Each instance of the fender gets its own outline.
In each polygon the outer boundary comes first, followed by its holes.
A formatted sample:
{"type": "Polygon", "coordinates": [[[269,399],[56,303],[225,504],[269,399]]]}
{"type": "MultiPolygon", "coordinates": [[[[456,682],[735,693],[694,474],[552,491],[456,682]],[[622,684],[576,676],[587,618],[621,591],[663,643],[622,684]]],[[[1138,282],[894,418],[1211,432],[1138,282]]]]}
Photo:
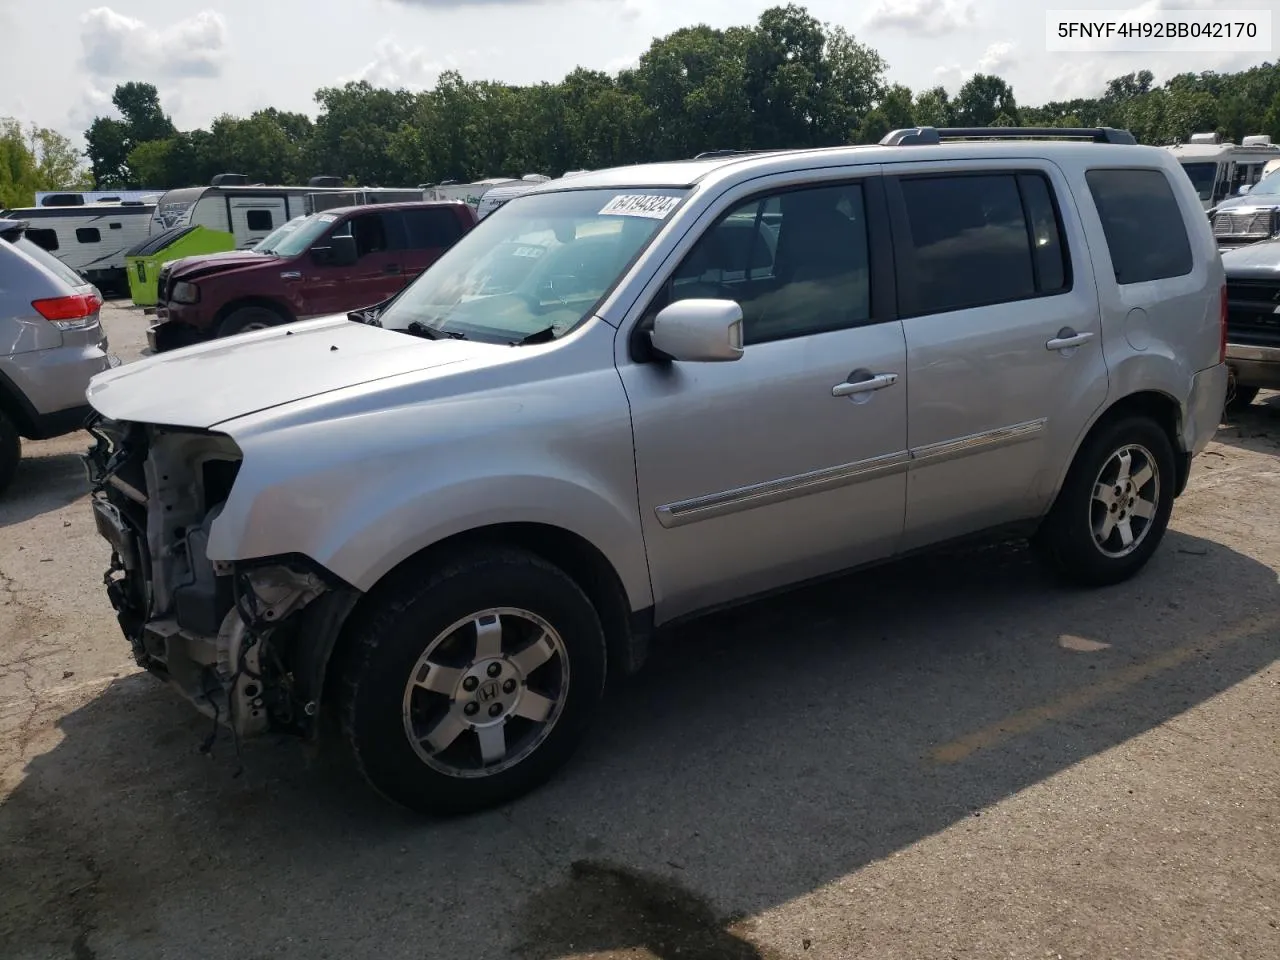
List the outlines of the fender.
{"type": "Polygon", "coordinates": [[[303,409],[271,411],[221,425],[243,452],[243,461],[225,508],[212,526],[207,555],[215,561],[239,561],[299,552],[359,591],[367,591],[399,563],[446,537],[494,524],[535,523],[563,529],[594,545],[615,569],[633,611],[650,606],[652,596],[636,493],[630,410],[613,365],[543,383],[524,383],[423,402],[421,390],[412,390],[413,402],[397,402],[397,390],[376,384],[366,389],[381,396],[376,410],[355,402],[320,399],[303,409]]]}

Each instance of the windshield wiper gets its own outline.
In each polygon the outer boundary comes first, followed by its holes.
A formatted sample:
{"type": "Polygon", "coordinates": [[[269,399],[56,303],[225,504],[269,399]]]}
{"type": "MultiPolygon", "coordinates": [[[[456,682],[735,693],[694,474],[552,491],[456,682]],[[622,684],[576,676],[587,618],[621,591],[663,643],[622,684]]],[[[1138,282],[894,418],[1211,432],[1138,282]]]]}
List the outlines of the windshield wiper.
{"type": "Polygon", "coordinates": [[[413,320],[404,329],[411,334],[433,340],[444,338],[459,340],[467,339],[465,334],[459,331],[444,331],[431,327],[421,321],[413,320]]]}
{"type": "Polygon", "coordinates": [[[556,331],[554,326],[550,326],[526,336],[518,340],[511,341],[510,345],[515,346],[533,345],[551,342],[556,339],[556,331]]]}

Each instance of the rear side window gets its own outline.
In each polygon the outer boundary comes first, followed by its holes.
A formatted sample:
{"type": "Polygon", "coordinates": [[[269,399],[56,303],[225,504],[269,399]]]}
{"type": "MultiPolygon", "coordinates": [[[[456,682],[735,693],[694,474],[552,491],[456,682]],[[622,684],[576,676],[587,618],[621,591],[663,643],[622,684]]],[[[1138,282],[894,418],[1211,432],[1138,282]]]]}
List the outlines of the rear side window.
{"type": "Polygon", "coordinates": [[[1192,272],[1193,257],[1182,213],[1167,177],[1160,170],[1120,169],[1096,169],[1086,172],[1086,178],[1101,220],[1110,253],[1117,283],[1123,285],[1181,276],[1192,272]]]}
{"type": "Polygon", "coordinates": [[[25,236],[16,241],[15,246],[32,259],[43,266],[51,273],[71,286],[82,286],[87,282],[78,274],[61,261],[30,240],[30,235],[32,231],[28,230],[25,236]]]}
{"type": "Polygon", "coordinates": [[[95,243],[100,242],[101,238],[100,231],[96,228],[85,228],[84,227],[76,229],[76,237],[78,242],[83,243],[95,243]]]}
{"type": "Polygon", "coordinates": [[[55,231],[51,229],[38,229],[28,229],[25,233],[26,238],[32,243],[44,250],[51,251],[56,251],[59,247],[57,235],[55,231]]]}
{"type": "Polygon", "coordinates": [[[247,228],[252,231],[269,231],[273,229],[273,220],[271,210],[255,209],[251,209],[246,212],[246,220],[247,228]]]}
{"type": "Polygon", "coordinates": [[[900,287],[905,315],[921,315],[953,311],[1060,293],[1070,288],[1066,244],[1048,182],[1041,175],[1011,173],[915,177],[900,181],[908,235],[903,242],[905,256],[900,259],[900,287]]]}
{"type": "Polygon", "coordinates": [[[463,233],[457,218],[449,209],[403,210],[402,215],[407,235],[407,244],[410,249],[439,248],[446,248],[452,245],[463,233]]]}

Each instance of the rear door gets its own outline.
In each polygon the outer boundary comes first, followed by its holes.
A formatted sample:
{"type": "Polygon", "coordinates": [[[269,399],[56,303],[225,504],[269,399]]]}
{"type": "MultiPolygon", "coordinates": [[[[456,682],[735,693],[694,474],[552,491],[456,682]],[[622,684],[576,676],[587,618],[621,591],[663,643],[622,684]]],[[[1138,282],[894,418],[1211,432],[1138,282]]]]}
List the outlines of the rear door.
{"type": "Polygon", "coordinates": [[[999,165],[954,162],[898,164],[886,183],[893,226],[900,308],[907,349],[909,474],[904,550],[1039,515],[1056,479],[1060,451],[1071,451],[1082,427],[1106,399],[1108,380],[1102,347],[1100,311],[1087,248],[1066,182],[1056,165],[1041,161],[1012,161],[999,165]]]}
{"type": "Polygon", "coordinates": [[[463,228],[455,211],[447,207],[408,209],[400,212],[404,225],[406,235],[403,267],[406,275],[404,283],[409,283],[463,235],[463,228]]]}
{"type": "Polygon", "coordinates": [[[289,219],[285,196],[232,196],[227,198],[229,219],[237,248],[246,248],[255,244],[289,219]]]}

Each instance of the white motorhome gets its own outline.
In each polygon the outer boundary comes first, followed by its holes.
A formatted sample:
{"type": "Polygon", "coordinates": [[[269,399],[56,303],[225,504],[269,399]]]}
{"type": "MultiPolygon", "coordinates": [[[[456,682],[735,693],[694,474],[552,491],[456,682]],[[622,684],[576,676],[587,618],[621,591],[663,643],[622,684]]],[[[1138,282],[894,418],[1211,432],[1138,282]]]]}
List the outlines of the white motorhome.
{"type": "Polygon", "coordinates": [[[248,185],[242,176],[224,174],[216,177],[210,186],[171,189],[161,196],[155,207],[150,229],[153,234],[179,226],[203,226],[233,234],[237,249],[252,247],[281,225],[296,217],[339,206],[386,202],[421,200],[424,192],[419,189],[385,188],[354,188],[343,186],[337,178],[315,177],[306,186],[248,185]]]}
{"type": "Polygon", "coordinates": [[[4,217],[27,221],[30,225],[26,232],[27,239],[57,256],[64,263],[106,292],[127,292],[125,252],[147,238],[156,206],[155,197],[147,199],[62,206],[55,205],[13,209],[4,212],[4,217]]]}
{"type": "Polygon", "coordinates": [[[521,178],[492,178],[461,184],[450,182],[423,185],[424,198],[428,200],[451,201],[461,201],[471,206],[480,218],[487,214],[489,208],[484,206],[484,199],[493,189],[505,190],[514,189],[521,192],[551,178],[538,174],[528,174],[521,178]]]}
{"type": "MultiPolygon", "coordinates": [[[[538,175],[528,175],[519,181],[514,181],[507,185],[494,187],[483,196],[476,208],[477,218],[482,220],[513,198],[529,192],[544,182],[548,182],[551,178],[538,175]]],[[[564,179],[591,171],[580,170],[567,172],[561,177],[555,179],[564,179]]]]}
{"type": "Polygon", "coordinates": [[[1169,147],[1192,181],[1206,210],[1210,210],[1226,199],[1240,194],[1240,187],[1252,187],[1261,179],[1270,162],[1280,158],[1280,145],[1273,144],[1270,137],[1265,135],[1245,136],[1238,145],[1231,141],[1223,141],[1218,133],[1196,133],[1186,142],[1169,147]]]}

